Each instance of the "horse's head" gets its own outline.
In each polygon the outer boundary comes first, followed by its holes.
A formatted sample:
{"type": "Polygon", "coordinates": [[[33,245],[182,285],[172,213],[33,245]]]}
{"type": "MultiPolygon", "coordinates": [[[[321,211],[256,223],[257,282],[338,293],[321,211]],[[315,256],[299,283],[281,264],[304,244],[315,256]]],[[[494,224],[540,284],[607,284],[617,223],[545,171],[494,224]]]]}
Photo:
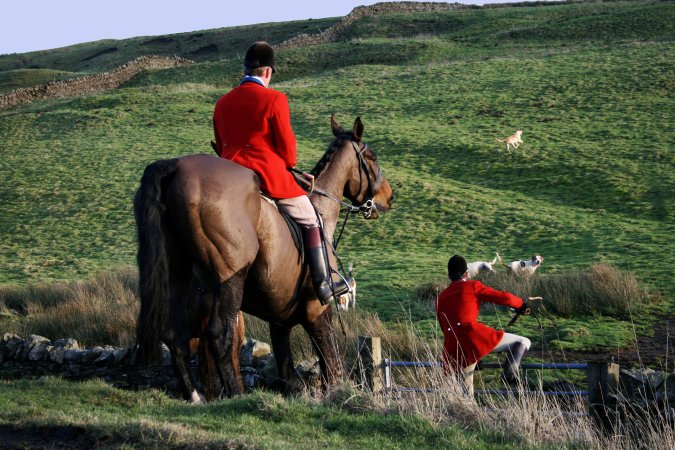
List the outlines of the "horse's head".
{"type": "Polygon", "coordinates": [[[342,195],[347,198],[356,206],[365,204],[369,199],[374,205],[368,218],[377,218],[380,212],[390,210],[394,195],[393,189],[384,174],[377,161],[377,155],[363,140],[364,127],[359,116],[356,120],[352,130],[346,130],[341,127],[333,114],[331,120],[332,131],[336,138],[330,145],[328,150],[313,172],[318,173],[333,159],[340,158],[340,163],[336,165],[347,170],[344,179],[344,186],[342,195]]]}

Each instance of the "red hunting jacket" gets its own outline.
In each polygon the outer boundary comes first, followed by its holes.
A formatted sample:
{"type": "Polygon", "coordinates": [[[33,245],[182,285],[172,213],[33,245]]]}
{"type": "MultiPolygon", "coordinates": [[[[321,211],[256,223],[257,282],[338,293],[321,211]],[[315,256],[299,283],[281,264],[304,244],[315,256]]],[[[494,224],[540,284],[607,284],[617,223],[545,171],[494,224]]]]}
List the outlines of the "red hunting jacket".
{"type": "Polygon", "coordinates": [[[515,308],[522,306],[523,300],[507,292],[499,291],[486,286],[475,280],[455,280],[438,296],[436,306],[438,319],[444,335],[444,361],[447,368],[452,367],[458,369],[466,367],[476,362],[481,358],[492,351],[504,335],[504,331],[491,328],[477,321],[479,313],[480,302],[487,302],[505,305],[515,308]]]}
{"type": "Polygon", "coordinates": [[[274,198],[281,199],[296,197],[306,194],[288,170],[296,165],[296,140],[291,127],[289,106],[287,97],[282,93],[251,81],[247,81],[233,89],[217,101],[214,112],[213,122],[217,153],[222,157],[233,161],[254,171],[260,179],[261,191],[274,198]]]}

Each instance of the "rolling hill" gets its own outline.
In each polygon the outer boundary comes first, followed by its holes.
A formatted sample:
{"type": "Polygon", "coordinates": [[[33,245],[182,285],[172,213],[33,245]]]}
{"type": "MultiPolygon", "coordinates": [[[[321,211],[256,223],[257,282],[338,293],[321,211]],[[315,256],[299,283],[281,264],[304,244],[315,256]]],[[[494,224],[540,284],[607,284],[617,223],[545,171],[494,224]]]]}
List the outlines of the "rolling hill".
{"type": "MultiPolygon", "coordinates": [[[[288,94],[298,143],[299,167],[310,169],[331,140],[329,117],[334,111],[346,125],[360,115],[366,125],[365,140],[378,151],[383,168],[397,190],[395,209],[376,222],[353,221],[340,248],[344,261],[354,261],[364,307],[394,318],[406,312],[416,287],[443,278],[448,255],[461,252],[471,260],[491,258],[496,250],[507,259],[521,259],[538,252],[547,258],[541,273],[555,273],[603,262],[636,273],[647,286],[666,293],[674,287],[670,269],[673,259],[673,48],[675,5],[671,2],[643,1],[533,5],[406,12],[381,9],[345,22],[330,40],[315,39],[311,45],[280,47],[274,87],[288,94]],[[496,141],[518,128],[523,129],[523,147],[508,152],[496,141]]],[[[103,43],[90,43],[48,51],[0,57],[0,77],[24,85],[42,78],[17,68],[26,61],[40,71],[103,71],[125,59],[144,54],[151,42],[181,56],[192,56],[195,47],[217,45],[219,53],[201,55],[193,65],[143,72],[118,89],[100,94],[40,102],[0,111],[0,134],[4,182],[0,187],[3,203],[0,283],[17,284],[88,278],[100,271],[133,265],[136,246],[131,202],[144,166],[154,160],[210,150],[212,105],[239,79],[242,49],[257,37],[279,42],[317,27],[324,31],[338,19],[319,19],[126,40],[115,45],[126,50],[89,58],[103,43]]]]}

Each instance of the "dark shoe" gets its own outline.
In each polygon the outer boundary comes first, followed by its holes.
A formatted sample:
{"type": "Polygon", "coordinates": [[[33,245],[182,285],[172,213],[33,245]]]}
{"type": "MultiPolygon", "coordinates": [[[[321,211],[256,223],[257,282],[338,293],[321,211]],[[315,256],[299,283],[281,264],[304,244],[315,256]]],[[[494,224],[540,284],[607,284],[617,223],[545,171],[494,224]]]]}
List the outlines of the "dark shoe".
{"type": "Polygon", "coordinates": [[[506,361],[503,367],[503,372],[501,376],[503,381],[509,384],[515,384],[518,380],[518,372],[521,361],[526,351],[526,346],[520,342],[512,344],[506,352],[506,361]]]}
{"type": "Polygon", "coordinates": [[[337,297],[350,291],[351,278],[346,279],[342,278],[338,281],[332,281],[330,268],[327,260],[325,243],[321,237],[321,233],[319,227],[313,227],[304,229],[304,237],[313,287],[321,303],[326,304],[337,297]]]}

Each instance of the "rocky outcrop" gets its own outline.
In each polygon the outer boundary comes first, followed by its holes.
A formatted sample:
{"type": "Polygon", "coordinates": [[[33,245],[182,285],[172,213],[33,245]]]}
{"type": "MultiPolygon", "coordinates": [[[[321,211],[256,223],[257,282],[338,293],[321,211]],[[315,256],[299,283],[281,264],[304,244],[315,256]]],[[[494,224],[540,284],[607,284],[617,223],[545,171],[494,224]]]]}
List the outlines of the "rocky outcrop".
{"type": "Polygon", "coordinates": [[[93,94],[113,89],[118,87],[142,71],[164,69],[195,63],[190,60],[178,57],[141,56],[126,64],[110,71],[66,80],[52,82],[28,88],[17,89],[4,94],[0,95],[0,109],[7,108],[43,99],[64,98],[81,95],[93,94]]]}

